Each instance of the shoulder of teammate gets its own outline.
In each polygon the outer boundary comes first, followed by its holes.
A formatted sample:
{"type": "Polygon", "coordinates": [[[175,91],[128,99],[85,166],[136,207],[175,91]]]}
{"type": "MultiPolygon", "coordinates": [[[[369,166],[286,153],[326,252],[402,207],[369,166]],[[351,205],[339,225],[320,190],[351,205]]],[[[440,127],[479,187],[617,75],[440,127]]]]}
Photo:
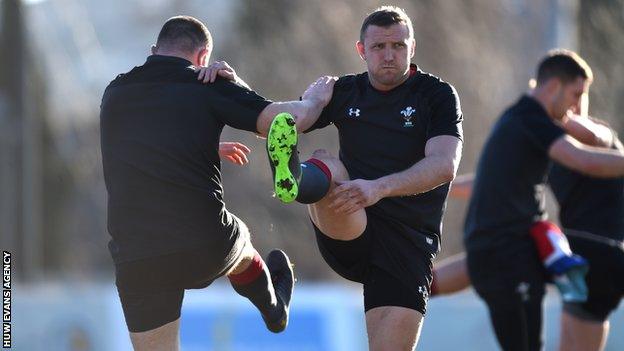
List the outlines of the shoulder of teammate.
{"type": "MultiPolygon", "coordinates": [[[[218,90],[227,90],[229,89],[236,90],[254,91],[250,89],[241,85],[236,82],[226,78],[219,76],[217,76],[214,82],[210,83],[204,83],[198,80],[198,82],[208,87],[214,88],[218,90]]],[[[195,75],[195,79],[197,80],[197,75],[195,75]]]]}
{"type": "Polygon", "coordinates": [[[362,80],[363,74],[356,75],[351,74],[340,77],[334,85],[332,97],[329,103],[323,109],[315,123],[303,133],[307,133],[317,129],[323,128],[333,123],[336,117],[336,109],[344,103],[352,93],[354,88],[358,86],[358,81],[362,80]]]}
{"type": "Polygon", "coordinates": [[[334,93],[347,93],[351,91],[358,85],[358,82],[362,80],[364,74],[349,74],[340,77],[336,82],[334,86],[334,93]]]}
{"type": "Polygon", "coordinates": [[[272,101],[268,99],[247,87],[225,78],[218,76],[213,83],[204,83],[197,80],[195,75],[195,80],[200,84],[204,85],[208,94],[212,93],[222,97],[249,100],[262,100],[270,103],[272,101]]]}
{"type": "Polygon", "coordinates": [[[361,73],[359,74],[350,74],[342,76],[337,80],[334,86],[332,98],[330,102],[326,108],[326,110],[331,110],[333,107],[341,105],[355,93],[357,94],[358,91],[362,92],[367,88],[368,80],[367,73],[361,73]]]}
{"type": "Polygon", "coordinates": [[[204,87],[208,91],[213,91],[221,93],[244,92],[253,92],[252,90],[226,78],[219,76],[218,75],[213,83],[205,83],[198,79],[198,73],[196,70],[196,66],[190,65],[183,68],[181,66],[179,70],[172,71],[167,73],[174,77],[170,79],[173,82],[195,84],[204,87]]]}
{"type": "Polygon", "coordinates": [[[350,96],[355,88],[358,86],[358,81],[361,80],[361,74],[359,75],[350,74],[342,76],[338,79],[334,85],[333,90],[332,98],[328,104],[323,110],[323,114],[330,113],[337,106],[342,104],[346,98],[350,96]]]}

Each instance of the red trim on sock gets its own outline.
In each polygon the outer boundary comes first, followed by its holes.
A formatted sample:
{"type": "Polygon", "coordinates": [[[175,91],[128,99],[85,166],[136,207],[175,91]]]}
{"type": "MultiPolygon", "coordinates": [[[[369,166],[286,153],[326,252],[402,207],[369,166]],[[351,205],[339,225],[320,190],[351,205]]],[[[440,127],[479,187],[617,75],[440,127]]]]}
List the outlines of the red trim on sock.
{"type": "Polygon", "coordinates": [[[430,296],[432,297],[438,295],[439,291],[438,292],[438,287],[436,281],[437,280],[436,277],[435,271],[433,271],[432,274],[432,282],[430,288],[430,296]]]}
{"type": "Polygon", "coordinates": [[[310,158],[310,159],[306,161],[311,163],[318,167],[327,177],[329,181],[330,183],[332,179],[332,174],[330,170],[326,164],[320,160],[315,158],[310,158]]]}
{"type": "Polygon", "coordinates": [[[238,274],[232,274],[228,276],[231,283],[237,285],[245,285],[250,283],[257,279],[263,272],[264,268],[264,263],[260,255],[256,252],[253,258],[251,263],[246,270],[238,274]]]}

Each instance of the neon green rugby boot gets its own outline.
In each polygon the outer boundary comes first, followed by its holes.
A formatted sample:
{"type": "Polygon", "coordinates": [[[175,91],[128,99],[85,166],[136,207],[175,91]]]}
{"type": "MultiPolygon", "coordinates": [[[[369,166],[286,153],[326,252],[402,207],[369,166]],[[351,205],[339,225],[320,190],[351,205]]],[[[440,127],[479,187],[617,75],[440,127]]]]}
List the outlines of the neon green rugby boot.
{"type": "Polygon", "coordinates": [[[285,203],[290,203],[296,199],[299,191],[299,183],[301,176],[301,166],[299,160],[297,148],[297,132],[294,117],[288,113],[279,113],[274,119],[269,130],[267,138],[267,152],[273,176],[275,196],[285,203]]]}

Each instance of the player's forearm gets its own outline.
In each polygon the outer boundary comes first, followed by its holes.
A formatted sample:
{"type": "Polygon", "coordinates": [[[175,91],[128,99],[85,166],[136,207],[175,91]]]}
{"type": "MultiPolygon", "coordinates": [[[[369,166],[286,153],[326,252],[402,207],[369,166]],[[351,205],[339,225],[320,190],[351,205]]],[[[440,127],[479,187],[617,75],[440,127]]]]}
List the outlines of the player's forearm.
{"type": "Polygon", "coordinates": [[[277,114],[284,112],[289,113],[295,117],[298,132],[302,132],[310,128],[316,121],[325,106],[322,101],[315,99],[305,99],[300,101],[278,102],[272,103],[265,108],[260,115],[257,122],[257,130],[262,137],[266,137],[272,121],[277,114]]]}
{"type": "Polygon", "coordinates": [[[599,148],[595,147],[585,146],[572,157],[554,157],[555,160],[570,168],[589,176],[601,178],[607,178],[620,177],[624,176],[624,154],[619,150],[599,148]]]}
{"type": "Polygon", "coordinates": [[[597,139],[593,132],[576,121],[570,119],[561,125],[568,136],[569,135],[584,144],[594,146],[598,146],[596,143],[597,139]]]}
{"type": "Polygon", "coordinates": [[[437,156],[428,156],[423,159],[411,167],[404,171],[388,175],[378,179],[375,181],[383,197],[405,196],[418,194],[432,190],[443,184],[451,182],[454,178],[456,173],[456,166],[453,161],[445,157],[437,156]]]}
{"type": "Polygon", "coordinates": [[[567,134],[573,137],[582,143],[590,146],[607,147],[612,147],[614,140],[614,136],[610,128],[602,124],[597,123],[589,119],[576,116],[568,118],[562,125],[567,134]]]}
{"type": "Polygon", "coordinates": [[[604,178],[620,177],[624,176],[624,154],[621,150],[615,149],[610,149],[588,146],[569,136],[563,136],[552,143],[548,152],[550,158],[569,168],[590,176],[604,178]]]}
{"type": "Polygon", "coordinates": [[[589,175],[596,177],[602,177],[606,178],[617,177],[624,177],[624,156],[620,150],[601,150],[599,153],[597,152],[587,159],[585,172],[589,175]]]}
{"type": "Polygon", "coordinates": [[[298,132],[301,133],[309,129],[318,119],[322,111],[326,104],[320,100],[316,99],[309,98],[307,99],[301,100],[297,106],[295,106],[296,110],[293,114],[296,118],[296,124],[298,132]]]}

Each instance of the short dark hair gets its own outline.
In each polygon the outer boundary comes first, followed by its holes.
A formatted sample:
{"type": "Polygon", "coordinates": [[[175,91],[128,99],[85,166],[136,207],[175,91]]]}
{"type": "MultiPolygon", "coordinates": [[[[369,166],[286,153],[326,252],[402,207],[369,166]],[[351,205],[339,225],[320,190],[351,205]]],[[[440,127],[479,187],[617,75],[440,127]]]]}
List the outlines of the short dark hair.
{"type": "Polygon", "coordinates": [[[409,33],[410,37],[413,37],[413,29],[411,21],[404,10],[398,7],[392,6],[382,6],[375,10],[366,17],[361,27],[360,34],[360,40],[363,44],[366,30],[371,25],[383,27],[388,27],[395,24],[404,24],[408,26],[409,33]]]}
{"type": "Polygon", "coordinates": [[[555,49],[548,52],[546,56],[542,60],[538,66],[537,73],[537,84],[542,84],[552,78],[559,78],[564,84],[569,83],[575,80],[579,77],[586,79],[591,83],[593,80],[593,74],[591,69],[584,59],[574,52],[570,50],[562,49],[555,49]]]}
{"type": "Polygon", "coordinates": [[[212,37],[206,26],[200,21],[190,16],[175,16],[167,20],[160,31],[156,44],[157,48],[164,48],[183,52],[189,54],[194,53],[197,49],[212,45],[212,37]]]}

